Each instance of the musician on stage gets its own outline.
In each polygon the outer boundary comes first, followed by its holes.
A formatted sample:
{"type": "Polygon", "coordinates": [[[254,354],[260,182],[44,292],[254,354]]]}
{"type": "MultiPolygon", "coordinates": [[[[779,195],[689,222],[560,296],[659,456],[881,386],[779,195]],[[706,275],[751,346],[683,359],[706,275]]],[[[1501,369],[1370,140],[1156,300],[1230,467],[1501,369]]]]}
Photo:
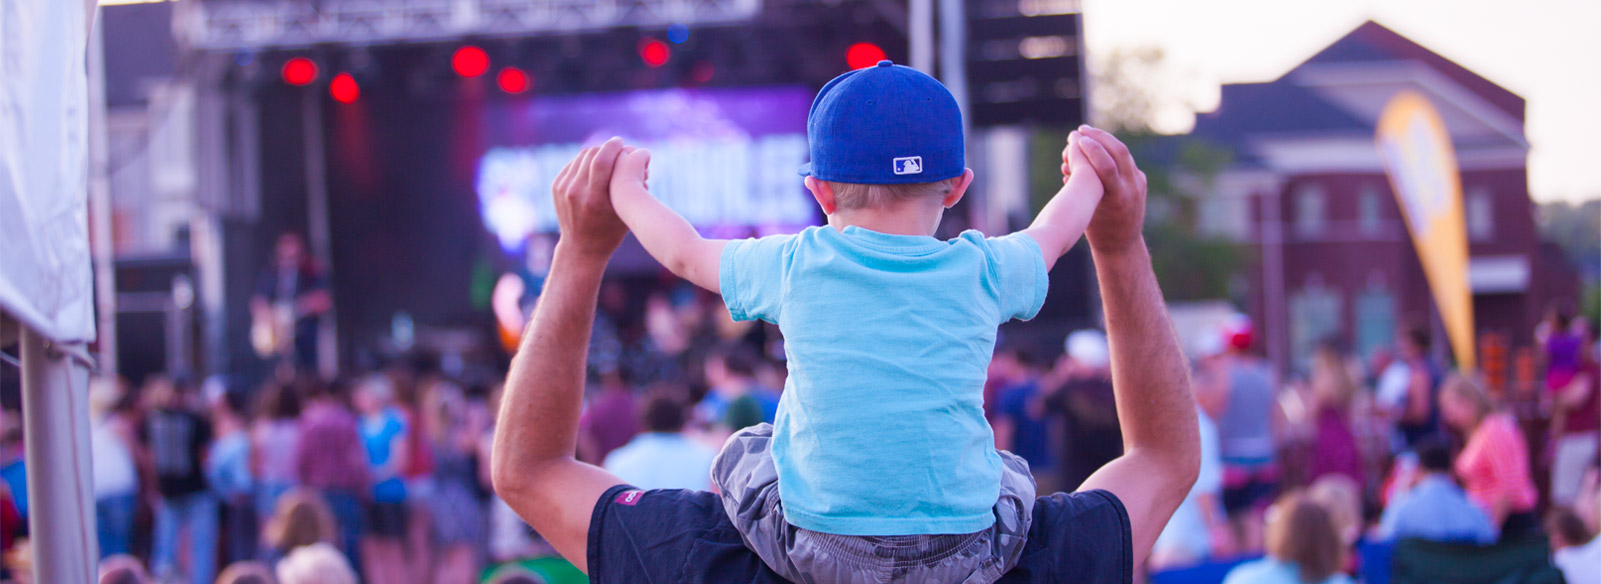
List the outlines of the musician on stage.
{"type": "Polygon", "coordinates": [[[289,365],[296,369],[314,369],[317,362],[317,340],[320,318],[332,308],[332,299],[325,271],[306,251],[304,242],[298,233],[286,232],[277,238],[273,262],[261,273],[250,305],[252,317],[251,340],[256,352],[265,359],[276,362],[279,368],[289,365]]]}

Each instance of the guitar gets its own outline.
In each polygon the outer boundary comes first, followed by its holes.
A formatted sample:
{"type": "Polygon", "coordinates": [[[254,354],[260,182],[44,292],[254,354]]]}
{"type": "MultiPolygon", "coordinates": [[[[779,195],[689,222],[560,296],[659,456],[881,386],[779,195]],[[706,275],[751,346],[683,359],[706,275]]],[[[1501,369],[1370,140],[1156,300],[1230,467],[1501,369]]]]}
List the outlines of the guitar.
{"type": "Polygon", "coordinates": [[[250,332],[251,345],[259,357],[266,359],[284,356],[292,347],[295,333],[294,328],[295,322],[299,315],[290,301],[274,302],[267,310],[253,314],[250,332]]]}

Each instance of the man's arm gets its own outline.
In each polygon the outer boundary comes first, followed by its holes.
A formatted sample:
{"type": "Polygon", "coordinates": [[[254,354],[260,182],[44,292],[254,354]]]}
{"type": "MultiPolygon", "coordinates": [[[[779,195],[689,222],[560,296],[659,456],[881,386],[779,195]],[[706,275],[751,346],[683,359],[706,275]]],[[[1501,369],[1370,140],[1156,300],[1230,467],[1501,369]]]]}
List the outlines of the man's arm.
{"type": "Polygon", "coordinates": [[[574,458],[585,373],[586,353],[601,280],[607,260],[620,243],[627,229],[613,212],[607,191],[614,163],[623,146],[615,137],[599,148],[586,149],[559,174],[553,191],[561,232],[545,288],[508,375],[492,447],[491,472],[495,492],[567,560],[586,573],[589,520],[600,497],[608,488],[623,483],[616,476],[574,458]]]}
{"type": "Polygon", "coordinates": [[[703,239],[688,221],[650,194],[646,188],[648,173],[649,151],[627,147],[619,158],[616,171],[611,180],[612,203],[618,215],[650,254],[676,275],[712,292],[720,292],[719,273],[721,255],[727,240],[703,239]]]}
{"type": "Polygon", "coordinates": [[[1107,132],[1086,128],[1082,142],[1085,154],[1106,187],[1106,195],[1087,231],[1104,307],[1117,411],[1124,443],[1124,454],[1094,473],[1082,486],[1082,490],[1103,489],[1117,496],[1129,514],[1135,566],[1143,564],[1160,532],[1193,485],[1200,470],[1199,430],[1185,356],[1181,352],[1142,235],[1146,182],[1125,146],[1107,132]]]}
{"type": "Polygon", "coordinates": [[[1095,173],[1080,146],[1081,133],[1075,131],[1070,133],[1068,144],[1064,150],[1063,163],[1064,185],[1044,207],[1034,221],[1024,232],[1030,235],[1040,246],[1047,270],[1083,235],[1104,192],[1102,181],[1095,173]]]}

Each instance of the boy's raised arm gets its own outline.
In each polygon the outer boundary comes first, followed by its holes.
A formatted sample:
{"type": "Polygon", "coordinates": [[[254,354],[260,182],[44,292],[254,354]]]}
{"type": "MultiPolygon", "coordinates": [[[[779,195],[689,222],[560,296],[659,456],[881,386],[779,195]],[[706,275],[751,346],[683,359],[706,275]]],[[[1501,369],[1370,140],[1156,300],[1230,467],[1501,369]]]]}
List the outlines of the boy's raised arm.
{"type": "Polygon", "coordinates": [[[1066,178],[1063,187],[1044,207],[1034,221],[1024,232],[1030,235],[1040,246],[1047,270],[1083,235],[1104,193],[1102,182],[1091,167],[1079,145],[1082,135],[1076,130],[1069,134],[1068,144],[1064,151],[1062,171],[1066,178]]]}
{"type": "Polygon", "coordinates": [[[646,250],[674,274],[710,291],[720,293],[719,272],[721,255],[727,240],[703,239],[688,221],[650,194],[646,187],[650,151],[627,147],[619,158],[611,184],[612,203],[617,213],[646,250]]]}

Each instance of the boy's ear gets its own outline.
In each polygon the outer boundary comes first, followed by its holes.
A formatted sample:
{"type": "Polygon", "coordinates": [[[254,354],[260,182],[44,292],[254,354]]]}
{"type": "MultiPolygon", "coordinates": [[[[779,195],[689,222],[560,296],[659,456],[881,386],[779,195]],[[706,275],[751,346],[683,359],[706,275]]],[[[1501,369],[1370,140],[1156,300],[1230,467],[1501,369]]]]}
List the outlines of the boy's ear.
{"type": "Polygon", "coordinates": [[[959,202],[974,179],[974,172],[969,168],[964,170],[964,173],[954,182],[950,191],[943,197],[942,202],[943,207],[950,208],[959,202]]]}
{"type": "Polygon", "coordinates": [[[805,187],[810,191],[826,216],[834,214],[837,209],[837,202],[833,191],[831,185],[824,181],[819,180],[814,177],[808,176],[804,179],[805,187]]]}

